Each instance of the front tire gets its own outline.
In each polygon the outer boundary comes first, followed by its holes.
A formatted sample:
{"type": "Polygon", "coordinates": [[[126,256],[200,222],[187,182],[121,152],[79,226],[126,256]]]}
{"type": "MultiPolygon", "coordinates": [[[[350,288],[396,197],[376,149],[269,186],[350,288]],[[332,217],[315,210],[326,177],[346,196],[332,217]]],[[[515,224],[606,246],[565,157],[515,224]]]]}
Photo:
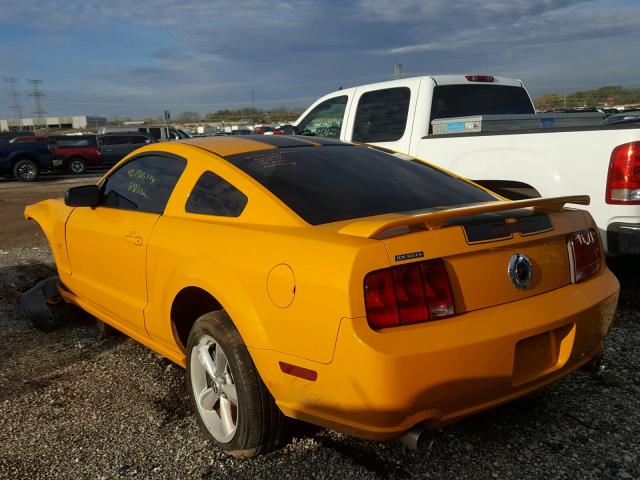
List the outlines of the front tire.
{"type": "Polygon", "coordinates": [[[21,159],[16,162],[13,169],[14,176],[18,181],[29,182],[36,180],[39,174],[39,169],[37,164],[33,160],[27,159],[21,159]]]}
{"type": "Polygon", "coordinates": [[[87,167],[86,162],[83,158],[79,157],[74,157],[69,160],[67,167],[69,173],[74,174],[81,174],[85,172],[87,167]]]}
{"type": "Polygon", "coordinates": [[[188,337],[186,378],[188,391],[200,426],[210,440],[228,454],[238,457],[251,457],[269,452],[283,445],[287,441],[286,421],[260,377],[241,337],[225,311],[217,311],[205,314],[196,321],[188,337]]]}

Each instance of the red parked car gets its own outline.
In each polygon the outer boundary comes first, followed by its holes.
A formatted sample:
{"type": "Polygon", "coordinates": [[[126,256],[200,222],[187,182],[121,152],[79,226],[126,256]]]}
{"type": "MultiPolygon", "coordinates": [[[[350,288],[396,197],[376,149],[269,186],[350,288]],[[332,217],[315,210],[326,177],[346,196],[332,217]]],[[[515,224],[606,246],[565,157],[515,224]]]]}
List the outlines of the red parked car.
{"type": "Polygon", "coordinates": [[[71,174],[80,174],[85,172],[88,166],[97,166],[102,165],[102,153],[95,135],[85,135],[81,136],[65,136],[49,137],[50,145],[50,149],[62,162],[62,167],[67,169],[71,174]]]}

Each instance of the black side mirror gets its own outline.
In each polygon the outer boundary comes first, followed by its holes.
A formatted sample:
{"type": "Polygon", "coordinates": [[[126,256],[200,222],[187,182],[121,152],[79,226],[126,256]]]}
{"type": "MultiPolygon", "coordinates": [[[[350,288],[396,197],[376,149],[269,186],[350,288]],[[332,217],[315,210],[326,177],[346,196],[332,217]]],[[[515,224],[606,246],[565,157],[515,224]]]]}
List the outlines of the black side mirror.
{"type": "Polygon", "coordinates": [[[73,187],[67,190],[65,197],[65,203],[67,206],[78,207],[93,207],[98,206],[100,197],[100,188],[96,185],[88,185],[84,186],[73,187]]]}

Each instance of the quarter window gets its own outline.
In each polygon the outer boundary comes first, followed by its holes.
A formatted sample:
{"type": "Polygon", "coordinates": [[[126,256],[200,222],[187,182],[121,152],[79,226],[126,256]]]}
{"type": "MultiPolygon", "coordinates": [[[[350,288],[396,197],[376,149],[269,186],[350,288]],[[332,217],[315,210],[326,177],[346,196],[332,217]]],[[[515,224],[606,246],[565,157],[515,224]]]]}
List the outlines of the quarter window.
{"type": "Polygon", "coordinates": [[[353,140],[361,142],[386,142],[399,140],[404,134],[407,122],[410,97],[410,88],[402,87],[367,92],[361,96],[356,113],[353,135],[353,140]]]}
{"type": "Polygon", "coordinates": [[[297,126],[299,134],[308,134],[321,137],[332,138],[339,138],[341,131],[343,121],[347,102],[347,95],[332,98],[323,102],[314,108],[297,126]]]}
{"type": "Polygon", "coordinates": [[[105,207],[120,209],[162,214],[169,198],[176,184],[186,165],[186,160],[178,157],[154,155],[147,155],[130,160],[108,177],[103,184],[103,203],[105,207]]]}
{"type": "Polygon", "coordinates": [[[208,215],[231,217],[238,217],[244,209],[247,203],[247,197],[243,193],[228,182],[214,173],[208,171],[202,174],[190,194],[185,207],[187,212],[208,215]]]}

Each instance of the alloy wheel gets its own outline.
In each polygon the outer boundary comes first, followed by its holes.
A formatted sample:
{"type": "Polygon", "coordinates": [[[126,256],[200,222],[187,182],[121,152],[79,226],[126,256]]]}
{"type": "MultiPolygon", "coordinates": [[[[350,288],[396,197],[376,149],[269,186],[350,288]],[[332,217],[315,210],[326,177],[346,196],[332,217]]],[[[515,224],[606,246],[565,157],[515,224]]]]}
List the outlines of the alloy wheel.
{"type": "Polygon", "coordinates": [[[227,443],[232,440],[236,432],[240,413],[236,388],[226,355],[221,345],[210,336],[204,335],[192,350],[191,355],[191,385],[199,414],[208,430],[216,440],[222,443],[227,443]]]}

